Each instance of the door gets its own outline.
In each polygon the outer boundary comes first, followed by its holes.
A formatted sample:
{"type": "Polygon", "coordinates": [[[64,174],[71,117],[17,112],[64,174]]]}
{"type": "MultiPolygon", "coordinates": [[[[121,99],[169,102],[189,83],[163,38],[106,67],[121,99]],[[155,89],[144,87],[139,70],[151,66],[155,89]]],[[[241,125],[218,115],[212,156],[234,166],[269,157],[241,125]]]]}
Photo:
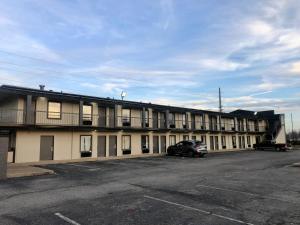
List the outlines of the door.
{"type": "Polygon", "coordinates": [[[218,136],[215,136],[215,150],[219,150],[219,141],[218,136]]]}
{"type": "Polygon", "coordinates": [[[115,127],[115,109],[113,108],[109,108],[109,127],[115,127]]]}
{"type": "Polygon", "coordinates": [[[7,170],[7,154],[9,146],[9,137],[5,136],[1,137],[0,135],[0,180],[6,178],[7,170]]]}
{"type": "Polygon", "coordinates": [[[156,129],[158,128],[158,113],[157,112],[153,112],[152,116],[153,118],[153,128],[156,129]]]}
{"type": "Polygon", "coordinates": [[[109,138],[109,156],[117,156],[117,136],[115,135],[110,135],[109,138]]]}
{"type": "Polygon", "coordinates": [[[240,136],[238,137],[239,143],[239,149],[242,149],[242,137],[240,136]]]}
{"type": "Polygon", "coordinates": [[[106,155],[106,136],[98,136],[98,139],[97,152],[98,157],[105,157],[106,155]]]}
{"type": "Polygon", "coordinates": [[[166,136],[162,136],[160,137],[161,143],[160,141],[161,147],[161,153],[166,153],[166,136]]]}
{"type": "Polygon", "coordinates": [[[210,150],[214,150],[214,137],[212,136],[210,136],[210,150]]]}
{"type": "Polygon", "coordinates": [[[54,136],[41,136],[40,143],[40,160],[53,160],[54,150],[54,136]]]}
{"type": "Polygon", "coordinates": [[[159,153],[159,136],[153,136],[153,153],[159,153]]]}
{"type": "Polygon", "coordinates": [[[98,113],[99,117],[98,122],[99,127],[106,127],[106,108],[102,107],[99,107],[98,109],[98,113]]]}

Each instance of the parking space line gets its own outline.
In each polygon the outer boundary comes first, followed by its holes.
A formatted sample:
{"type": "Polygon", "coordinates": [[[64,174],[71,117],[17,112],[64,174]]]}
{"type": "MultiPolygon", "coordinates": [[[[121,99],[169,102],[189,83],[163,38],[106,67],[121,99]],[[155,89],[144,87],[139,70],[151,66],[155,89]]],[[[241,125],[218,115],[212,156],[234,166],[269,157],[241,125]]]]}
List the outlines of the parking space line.
{"type": "Polygon", "coordinates": [[[275,198],[273,197],[263,196],[259,194],[248,192],[236,190],[224,188],[217,187],[208,185],[203,185],[199,184],[195,186],[197,187],[201,187],[213,189],[223,191],[232,192],[236,193],[245,194],[250,196],[262,198],[267,199],[273,200],[280,201],[288,203],[298,204],[297,202],[289,201],[282,199],[275,198]]]}
{"type": "Polygon", "coordinates": [[[65,164],[68,165],[79,167],[91,169],[95,169],[96,167],[89,166],[74,164],[65,164]]]}
{"type": "Polygon", "coordinates": [[[150,199],[166,203],[168,204],[177,206],[191,210],[199,212],[204,214],[213,216],[227,220],[235,222],[242,224],[250,225],[254,225],[254,224],[243,221],[229,217],[218,214],[208,211],[196,208],[189,206],[188,206],[178,203],[165,200],[150,196],[146,195],[144,195],[144,197],[150,199]]]}
{"type": "Polygon", "coordinates": [[[80,224],[73,220],[65,216],[60,213],[56,213],[53,215],[55,215],[60,218],[66,222],[67,222],[74,225],[80,225],[80,224]]]}

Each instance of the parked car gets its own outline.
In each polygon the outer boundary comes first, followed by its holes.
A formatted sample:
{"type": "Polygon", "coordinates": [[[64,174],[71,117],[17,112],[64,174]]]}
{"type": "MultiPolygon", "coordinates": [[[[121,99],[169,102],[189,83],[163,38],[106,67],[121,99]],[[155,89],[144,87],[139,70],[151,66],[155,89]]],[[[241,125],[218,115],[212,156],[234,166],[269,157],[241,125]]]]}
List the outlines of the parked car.
{"type": "Polygon", "coordinates": [[[192,157],[197,156],[201,157],[205,156],[208,152],[207,149],[207,145],[204,144],[200,141],[190,140],[186,140],[188,141],[182,141],[174,145],[169,146],[167,150],[167,155],[173,155],[188,156],[192,157]]]}
{"type": "Polygon", "coordinates": [[[276,142],[271,140],[268,140],[261,142],[253,145],[254,149],[257,150],[270,150],[281,151],[285,151],[289,150],[289,148],[288,144],[276,144],[276,142]]]}

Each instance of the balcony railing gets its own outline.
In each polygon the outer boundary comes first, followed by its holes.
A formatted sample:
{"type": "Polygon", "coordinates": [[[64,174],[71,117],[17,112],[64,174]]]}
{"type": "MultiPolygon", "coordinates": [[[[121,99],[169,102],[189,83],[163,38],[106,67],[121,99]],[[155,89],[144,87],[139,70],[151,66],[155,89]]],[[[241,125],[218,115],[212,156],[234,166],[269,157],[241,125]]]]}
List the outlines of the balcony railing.
{"type": "Polygon", "coordinates": [[[124,129],[128,128],[147,129],[157,129],[180,130],[205,131],[232,132],[240,131],[241,132],[262,132],[266,131],[266,126],[261,126],[249,124],[244,128],[232,123],[221,123],[197,121],[177,120],[169,121],[168,128],[165,118],[149,118],[135,117],[133,116],[129,117],[109,115],[87,114],[83,114],[81,121],[79,113],[69,113],[65,112],[59,113],[55,113],[44,111],[35,111],[30,114],[29,118],[23,110],[0,109],[0,126],[11,126],[28,125],[26,124],[41,126],[65,126],[76,127],[80,126],[104,128],[120,128],[124,129]],[[29,121],[25,119],[30,118],[29,121]]]}

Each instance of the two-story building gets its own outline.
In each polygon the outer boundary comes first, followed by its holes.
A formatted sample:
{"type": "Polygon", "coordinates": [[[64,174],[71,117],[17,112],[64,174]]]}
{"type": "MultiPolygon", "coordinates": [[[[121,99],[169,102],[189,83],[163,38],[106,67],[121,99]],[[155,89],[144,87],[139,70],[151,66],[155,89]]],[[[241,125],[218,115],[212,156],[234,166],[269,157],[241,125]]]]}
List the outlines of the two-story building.
{"type": "Polygon", "coordinates": [[[285,143],[284,115],[276,114],[272,111],[258,112],[239,110],[229,113],[222,113],[210,111],[145,103],[104,98],[51,91],[43,88],[35,89],[4,85],[0,89],[0,135],[3,141],[7,140],[8,146],[8,161],[17,163],[24,162],[36,162],[42,160],[65,160],[78,159],[86,157],[98,158],[105,157],[115,157],[125,155],[136,155],[166,153],[167,147],[180,141],[192,139],[201,141],[207,144],[209,151],[215,151],[237,149],[251,149],[255,143],[262,141],[266,136],[271,135],[279,143],[285,143]]]}

